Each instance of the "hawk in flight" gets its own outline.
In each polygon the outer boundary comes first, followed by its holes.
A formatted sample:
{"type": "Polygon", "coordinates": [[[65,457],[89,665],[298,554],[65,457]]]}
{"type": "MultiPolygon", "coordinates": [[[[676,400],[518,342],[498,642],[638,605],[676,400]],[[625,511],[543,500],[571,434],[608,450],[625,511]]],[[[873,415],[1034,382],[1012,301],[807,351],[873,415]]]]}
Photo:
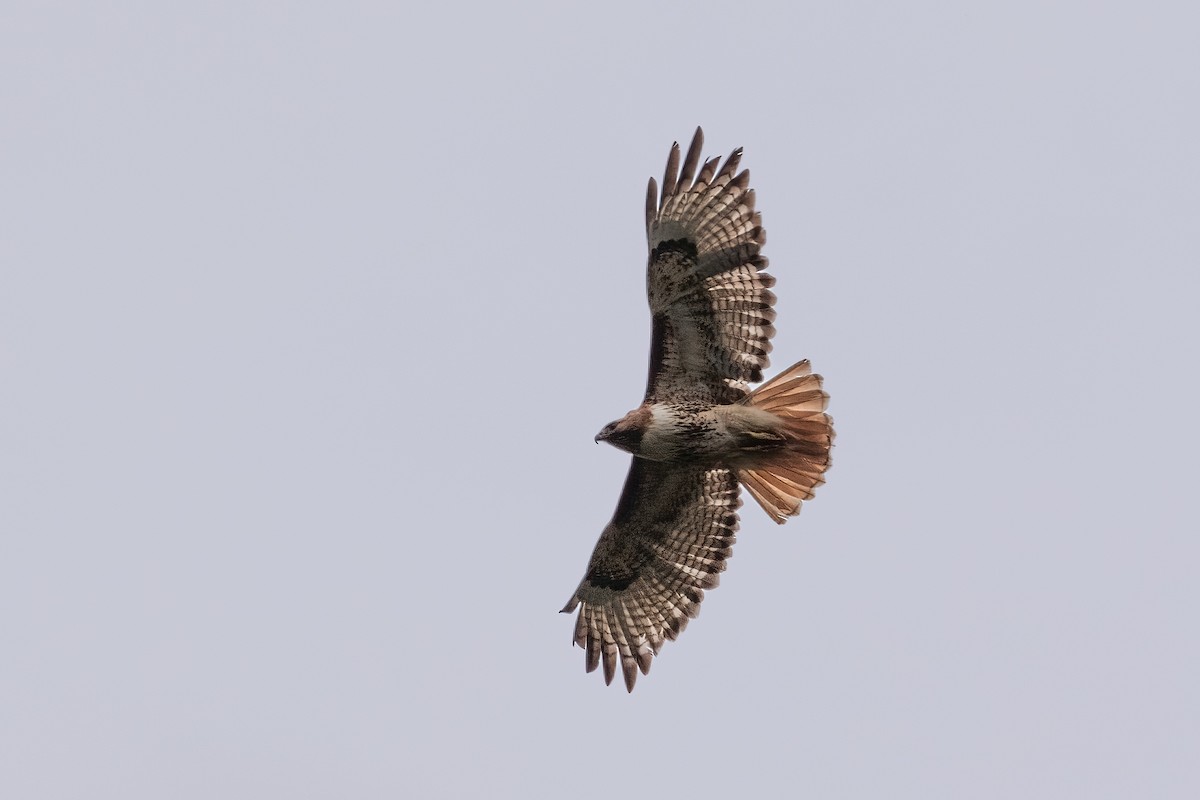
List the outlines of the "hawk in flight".
{"type": "Polygon", "coordinates": [[[768,364],[774,317],[773,277],[764,272],[768,260],[759,253],[766,238],[747,171],[737,172],[742,152],[739,147],[721,164],[717,157],[700,162],[704,134],[698,128],[681,166],[678,142],[671,148],[660,193],[651,177],[645,202],[649,254],[647,287],[652,323],[648,384],[642,405],[603,428],[596,437],[634,455],[616,511],[595,546],[584,577],[562,612],[578,611],[573,641],[584,649],[589,673],[603,663],[605,683],[611,683],[619,661],[627,689],[632,692],[639,669],[644,675],[667,638],[673,640],[698,613],[705,590],[716,586],[735,542],[742,485],[777,524],[798,513],[828,469],[834,433],[821,378],[802,360],[752,391],[768,364]]]}

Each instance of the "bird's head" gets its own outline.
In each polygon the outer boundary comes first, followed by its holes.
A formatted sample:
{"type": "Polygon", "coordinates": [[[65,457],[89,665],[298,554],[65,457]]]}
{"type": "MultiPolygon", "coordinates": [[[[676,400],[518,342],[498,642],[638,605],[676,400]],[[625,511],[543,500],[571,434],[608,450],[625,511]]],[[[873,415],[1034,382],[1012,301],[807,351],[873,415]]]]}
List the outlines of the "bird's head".
{"type": "Polygon", "coordinates": [[[631,453],[638,453],[643,435],[650,422],[650,413],[648,408],[641,407],[630,412],[622,418],[606,425],[595,437],[596,442],[604,441],[618,448],[631,453]]]}

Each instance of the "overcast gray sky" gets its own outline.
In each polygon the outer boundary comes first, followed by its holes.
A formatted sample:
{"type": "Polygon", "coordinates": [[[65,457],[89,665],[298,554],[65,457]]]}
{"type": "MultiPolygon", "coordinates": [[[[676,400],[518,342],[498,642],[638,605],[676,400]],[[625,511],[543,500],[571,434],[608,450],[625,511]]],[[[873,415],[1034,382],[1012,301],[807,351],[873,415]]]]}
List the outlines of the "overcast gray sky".
{"type": "Polygon", "coordinates": [[[0,796],[16,798],[804,796],[826,798],[1194,798],[1200,783],[1200,522],[1195,511],[1200,204],[1200,16],[1188,2],[610,4],[589,10],[562,4],[9,3],[0,33],[0,796]],[[702,123],[710,156],[745,146],[779,293],[774,370],[808,357],[825,377],[839,434],[828,485],[784,528],[748,505],[730,569],[679,642],[669,643],[632,695],[586,673],[562,607],[615,505],[629,461],[591,438],[641,399],[648,345],[642,207],[645,180],[702,123]]]}

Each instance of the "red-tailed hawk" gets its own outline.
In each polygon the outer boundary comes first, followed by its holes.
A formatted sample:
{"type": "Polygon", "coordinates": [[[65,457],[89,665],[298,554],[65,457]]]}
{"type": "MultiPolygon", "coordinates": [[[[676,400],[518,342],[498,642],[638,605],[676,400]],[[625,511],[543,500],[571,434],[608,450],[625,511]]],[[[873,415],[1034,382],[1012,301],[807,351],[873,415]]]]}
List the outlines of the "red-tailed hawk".
{"type": "Polygon", "coordinates": [[[740,483],[778,524],[797,513],[827,471],[834,434],[820,375],[812,374],[807,360],[798,363],[751,392],[748,385],[761,381],[774,333],[774,281],[760,252],[765,236],[747,171],[736,172],[743,151],[736,149],[721,166],[717,157],[699,164],[704,135],[698,128],[680,168],[680,145],[672,145],[660,195],[651,177],[645,206],[649,253],[647,288],[653,323],[648,385],[642,405],[605,427],[596,437],[634,455],[615,514],[597,542],[584,577],[563,611],[579,610],[573,641],[584,649],[589,673],[603,661],[605,682],[611,683],[619,659],[627,689],[632,692],[639,668],[644,675],[666,639],[674,639],[697,614],[706,589],[715,587],[732,549],[738,524],[740,483]]]}

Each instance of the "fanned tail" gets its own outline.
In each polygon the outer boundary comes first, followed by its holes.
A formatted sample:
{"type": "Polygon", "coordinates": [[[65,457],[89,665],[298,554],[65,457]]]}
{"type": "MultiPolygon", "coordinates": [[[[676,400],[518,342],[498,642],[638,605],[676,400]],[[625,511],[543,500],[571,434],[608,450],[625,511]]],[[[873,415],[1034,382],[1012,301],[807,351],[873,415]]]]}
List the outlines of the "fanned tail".
{"type": "Polygon", "coordinates": [[[756,461],[753,467],[737,469],[737,478],[774,521],[781,524],[789,517],[799,513],[802,501],[812,499],[815,488],[824,483],[823,475],[830,466],[830,452],[834,436],[832,418],[825,411],[830,396],[823,390],[821,375],[812,374],[809,362],[804,359],[753,391],[742,401],[752,407],[770,412],[781,421],[782,441],[778,449],[756,461]]]}

